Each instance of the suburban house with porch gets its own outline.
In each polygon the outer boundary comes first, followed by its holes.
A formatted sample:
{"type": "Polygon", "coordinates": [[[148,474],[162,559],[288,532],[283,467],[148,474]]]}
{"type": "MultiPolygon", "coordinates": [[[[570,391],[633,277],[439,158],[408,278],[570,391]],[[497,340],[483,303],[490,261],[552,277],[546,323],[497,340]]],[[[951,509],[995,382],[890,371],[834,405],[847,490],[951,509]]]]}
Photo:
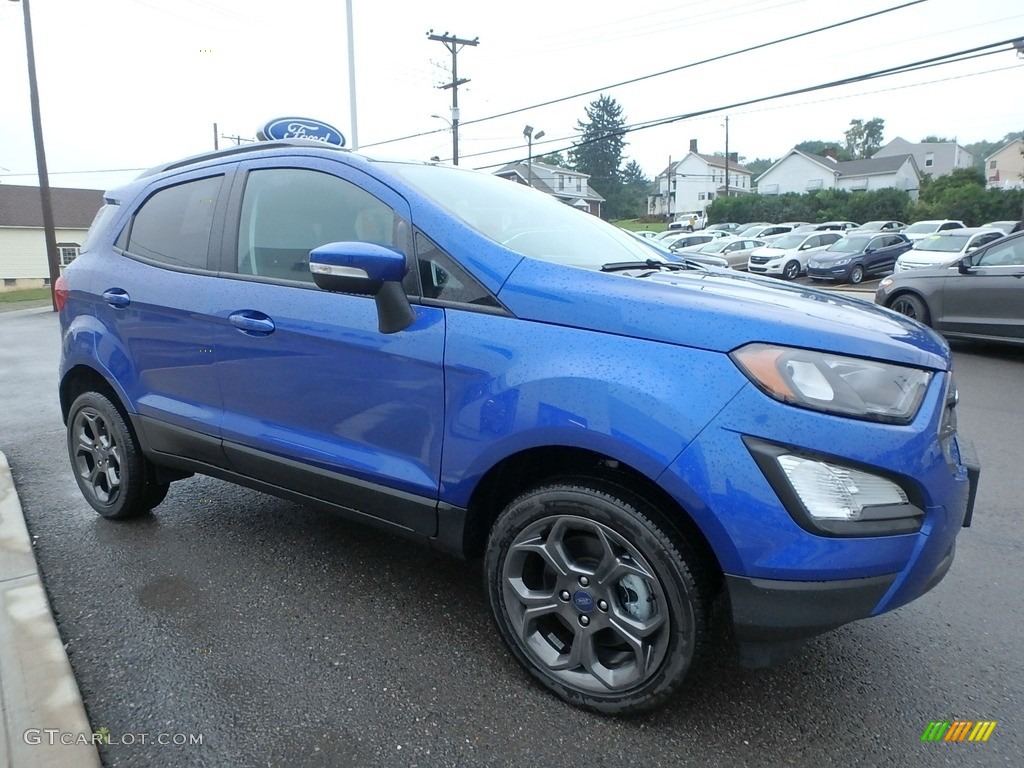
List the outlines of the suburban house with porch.
{"type": "Polygon", "coordinates": [[[889,188],[903,190],[910,194],[911,199],[916,200],[920,183],[920,173],[913,156],[909,154],[897,156],[837,162],[834,150],[828,150],[825,156],[804,152],[794,148],[770,167],[756,179],[758,194],[806,193],[822,189],[843,189],[851,191],[865,191],[889,188]]]}
{"type": "Polygon", "coordinates": [[[731,153],[729,158],[723,155],[706,155],[698,152],[697,140],[691,139],[688,153],[677,161],[670,161],[666,169],[655,177],[652,192],[647,199],[647,214],[664,216],[668,220],[682,220],[694,213],[704,214],[705,209],[718,197],[748,194],[752,191],[752,172],[737,162],[737,153],[731,153]]]}
{"type": "MultiPolygon", "coordinates": [[[[0,291],[8,291],[49,285],[49,273],[44,232],[40,191],[38,187],[0,185],[0,291]]],[[[50,188],[59,260],[61,269],[71,263],[77,255],[90,225],[103,203],[103,192],[98,190],[63,188],[50,188]]]]}
{"type": "Polygon", "coordinates": [[[581,172],[536,161],[529,163],[522,161],[505,165],[493,174],[522,184],[527,184],[558,199],[567,204],[597,216],[601,216],[601,204],[606,200],[589,185],[589,175],[581,172]]]}

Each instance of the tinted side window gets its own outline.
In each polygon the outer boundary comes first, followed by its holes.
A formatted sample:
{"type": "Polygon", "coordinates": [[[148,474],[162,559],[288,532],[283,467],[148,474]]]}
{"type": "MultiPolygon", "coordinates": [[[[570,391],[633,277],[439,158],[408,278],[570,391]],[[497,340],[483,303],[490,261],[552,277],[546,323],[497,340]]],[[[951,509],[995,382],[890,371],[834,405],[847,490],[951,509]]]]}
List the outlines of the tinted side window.
{"type": "Polygon", "coordinates": [[[501,307],[500,305],[483,286],[435,245],[432,241],[421,233],[417,233],[415,239],[418,266],[423,298],[456,303],[473,304],[479,306],[501,307]]]}
{"type": "Polygon", "coordinates": [[[243,198],[238,242],[237,271],[241,274],[270,278],[314,282],[308,264],[309,251],[330,242],[357,241],[393,246],[398,218],[391,208],[358,186],[335,176],[317,171],[291,168],[253,170],[248,177],[243,198]]]}
{"type": "Polygon", "coordinates": [[[1017,266],[1024,265],[1024,239],[1019,238],[1007,243],[995,244],[977,259],[975,263],[979,266],[1017,266]]]}
{"type": "Polygon", "coordinates": [[[126,249],[131,254],[172,266],[206,269],[208,265],[208,251],[214,214],[223,177],[218,176],[184,183],[158,191],[147,199],[134,217],[126,249]]]}

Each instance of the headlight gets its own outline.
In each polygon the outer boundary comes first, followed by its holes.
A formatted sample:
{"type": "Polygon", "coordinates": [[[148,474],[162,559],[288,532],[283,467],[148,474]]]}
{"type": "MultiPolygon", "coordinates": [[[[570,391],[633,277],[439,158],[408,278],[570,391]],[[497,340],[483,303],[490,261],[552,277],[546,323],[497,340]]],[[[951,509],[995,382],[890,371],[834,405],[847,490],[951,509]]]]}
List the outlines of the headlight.
{"type": "Polygon", "coordinates": [[[842,266],[847,264],[852,261],[852,257],[844,257],[839,259],[834,262],[833,266],[842,266]]]}
{"type": "Polygon", "coordinates": [[[887,277],[881,280],[879,284],[879,288],[884,289],[889,287],[895,283],[892,277],[887,277]]]}
{"type": "Polygon", "coordinates": [[[909,423],[916,416],[932,374],[928,371],[887,363],[810,350],[754,343],[733,351],[730,356],[751,381],[767,394],[777,400],[794,405],[843,416],[901,424],[909,423]]]}

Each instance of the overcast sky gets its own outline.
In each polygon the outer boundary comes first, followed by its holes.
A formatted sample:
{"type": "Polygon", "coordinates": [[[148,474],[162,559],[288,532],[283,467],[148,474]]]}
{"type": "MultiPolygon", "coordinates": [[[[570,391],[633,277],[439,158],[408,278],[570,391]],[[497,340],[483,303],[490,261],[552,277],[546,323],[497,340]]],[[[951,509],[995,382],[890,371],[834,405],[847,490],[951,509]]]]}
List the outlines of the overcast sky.
{"type": "MultiPolygon", "coordinates": [[[[954,138],[965,144],[1023,129],[1024,61],[1010,49],[973,60],[728,110],[728,105],[1024,36],[1023,0],[931,0],[841,28],[620,87],[609,86],[902,4],[897,0],[691,0],[515,2],[476,0],[353,0],[359,145],[369,155],[423,159],[451,157],[451,130],[436,114],[450,119],[451,91],[436,87],[450,80],[451,55],[441,43],[427,40],[427,30],[480,40],[458,54],[458,75],[472,81],[459,88],[461,165],[480,168],[525,158],[524,124],[546,132],[533,154],[568,148],[593,93],[544,107],[534,105],[598,88],[617,99],[629,124],[707,110],[708,115],[628,134],[625,154],[652,176],[686,152],[691,138],[707,154],[725,151],[724,116],[729,115],[729,149],[747,158],[778,158],[803,139],[841,140],[851,118],[884,118],[886,141],[899,136],[915,142],[931,133],[954,138]],[[422,133],[420,138],[382,144],[385,140],[422,133]],[[469,122],[526,107],[508,117],[469,122]]],[[[32,0],[33,29],[47,158],[53,186],[108,188],[133,178],[138,172],[70,173],[142,168],[213,149],[214,132],[251,138],[270,117],[297,115],[320,118],[351,136],[344,0],[32,0]]],[[[35,165],[21,3],[1,2],[0,17],[0,184],[36,184],[35,165]]]]}

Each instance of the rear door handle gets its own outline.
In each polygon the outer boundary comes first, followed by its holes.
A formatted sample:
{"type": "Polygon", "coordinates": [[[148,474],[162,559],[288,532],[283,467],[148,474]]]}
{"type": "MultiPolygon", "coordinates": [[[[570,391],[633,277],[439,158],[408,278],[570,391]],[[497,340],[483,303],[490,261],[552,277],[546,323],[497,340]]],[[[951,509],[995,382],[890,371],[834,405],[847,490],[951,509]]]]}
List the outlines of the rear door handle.
{"type": "Polygon", "coordinates": [[[103,292],[102,296],[106,302],[115,308],[122,308],[127,307],[130,303],[130,297],[127,292],[119,288],[112,288],[103,292]]]}
{"type": "Polygon", "coordinates": [[[264,314],[253,310],[242,310],[229,315],[229,320],[232,325],[244,333],[251,335],[263,336],[268,335],[274,331],[276,327],[272,319],[264,314]]]}

